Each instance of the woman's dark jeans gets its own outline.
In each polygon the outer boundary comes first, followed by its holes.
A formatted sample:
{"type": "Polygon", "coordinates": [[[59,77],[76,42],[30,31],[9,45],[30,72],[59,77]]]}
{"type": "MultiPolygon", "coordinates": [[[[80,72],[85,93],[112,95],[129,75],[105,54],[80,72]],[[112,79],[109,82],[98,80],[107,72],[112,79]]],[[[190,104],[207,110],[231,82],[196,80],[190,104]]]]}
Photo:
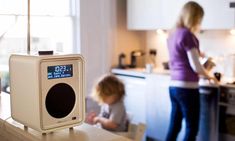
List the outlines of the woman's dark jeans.
{"type": "Polygon", "coordinates": [[[167,136],[166,141],[176,141],[178,133],[179,133],[181,129],[182,119],[185,118],[186,126],[186,132],[185,134],[184,141],[195,141],[198,132],[199,124],[199,111],[200,107],[199,98],[199,90],[197,89],[182,88],[176,87],[170,87],[169,89],[170,93],[170,97],[172,106],[171,116],[170,123],[167,136]]]}

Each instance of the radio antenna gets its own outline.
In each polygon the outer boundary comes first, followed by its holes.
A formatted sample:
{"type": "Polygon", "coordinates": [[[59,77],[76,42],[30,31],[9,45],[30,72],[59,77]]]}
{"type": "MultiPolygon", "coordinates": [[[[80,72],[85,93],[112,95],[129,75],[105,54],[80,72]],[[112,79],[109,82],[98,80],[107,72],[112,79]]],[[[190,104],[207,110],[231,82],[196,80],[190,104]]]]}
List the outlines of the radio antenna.
{"type": "Polygon", "coordinates": [[[31,51],[30,44],[30,0],[28,0],[28,10],[27,23],[27,53],[30,54],[30,49],[31,51]]]}

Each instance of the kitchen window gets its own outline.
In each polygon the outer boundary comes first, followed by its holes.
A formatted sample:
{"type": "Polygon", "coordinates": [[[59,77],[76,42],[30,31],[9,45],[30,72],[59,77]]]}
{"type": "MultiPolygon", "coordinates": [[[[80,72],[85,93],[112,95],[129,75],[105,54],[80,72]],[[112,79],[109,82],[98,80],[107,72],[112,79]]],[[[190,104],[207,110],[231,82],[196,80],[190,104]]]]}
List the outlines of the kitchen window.
{"type": "MultiPolygon", "coordinates": [[[[30,0],[31,22],[31,51],[46,50],[53,50],[57,52],[70,53],[76,53],[80,51],[79,16],[79,0],[30,0]]],[[[5,87],[9,84],[8,79],[8,61],[10,54],[15,53],[26,52],[27,48],[27,14],[28,0],[0,0],[0,75],[2,78],[2,86],[5,87]]]]}

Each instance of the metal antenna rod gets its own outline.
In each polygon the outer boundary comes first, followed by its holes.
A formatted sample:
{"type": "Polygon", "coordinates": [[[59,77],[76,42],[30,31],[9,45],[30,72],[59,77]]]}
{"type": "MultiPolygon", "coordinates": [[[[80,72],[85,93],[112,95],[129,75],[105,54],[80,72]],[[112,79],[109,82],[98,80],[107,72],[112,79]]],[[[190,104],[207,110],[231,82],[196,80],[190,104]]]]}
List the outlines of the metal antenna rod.
{"type": "Polygon", "coordinates": [[[27,28],[27,53],[30,54],[30,49],[31,51],[30,44],[30,0],[28,0],[28,14],[27,23],[28,21],[27,28]]]}

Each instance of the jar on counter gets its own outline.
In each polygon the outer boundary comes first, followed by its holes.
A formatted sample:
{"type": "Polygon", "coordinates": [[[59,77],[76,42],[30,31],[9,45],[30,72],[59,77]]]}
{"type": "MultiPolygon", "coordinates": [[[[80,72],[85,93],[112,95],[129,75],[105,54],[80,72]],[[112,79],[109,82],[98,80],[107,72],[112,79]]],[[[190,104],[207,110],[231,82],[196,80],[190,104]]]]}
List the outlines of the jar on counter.
{"type": "Polygon", "coordinates": [[[145,67],[145,71],[148,73],[152,73],[154,68],[154,64],[146,64],[145,67]]]}
{"type": "Polygon", "coordinates": [[[120,68],[124,69],[126,66],[126,60],[125,62],[126,58],[126,55],[123,53],[122,52],[119,56],[118,64],[118,68],[120,68]]]}

